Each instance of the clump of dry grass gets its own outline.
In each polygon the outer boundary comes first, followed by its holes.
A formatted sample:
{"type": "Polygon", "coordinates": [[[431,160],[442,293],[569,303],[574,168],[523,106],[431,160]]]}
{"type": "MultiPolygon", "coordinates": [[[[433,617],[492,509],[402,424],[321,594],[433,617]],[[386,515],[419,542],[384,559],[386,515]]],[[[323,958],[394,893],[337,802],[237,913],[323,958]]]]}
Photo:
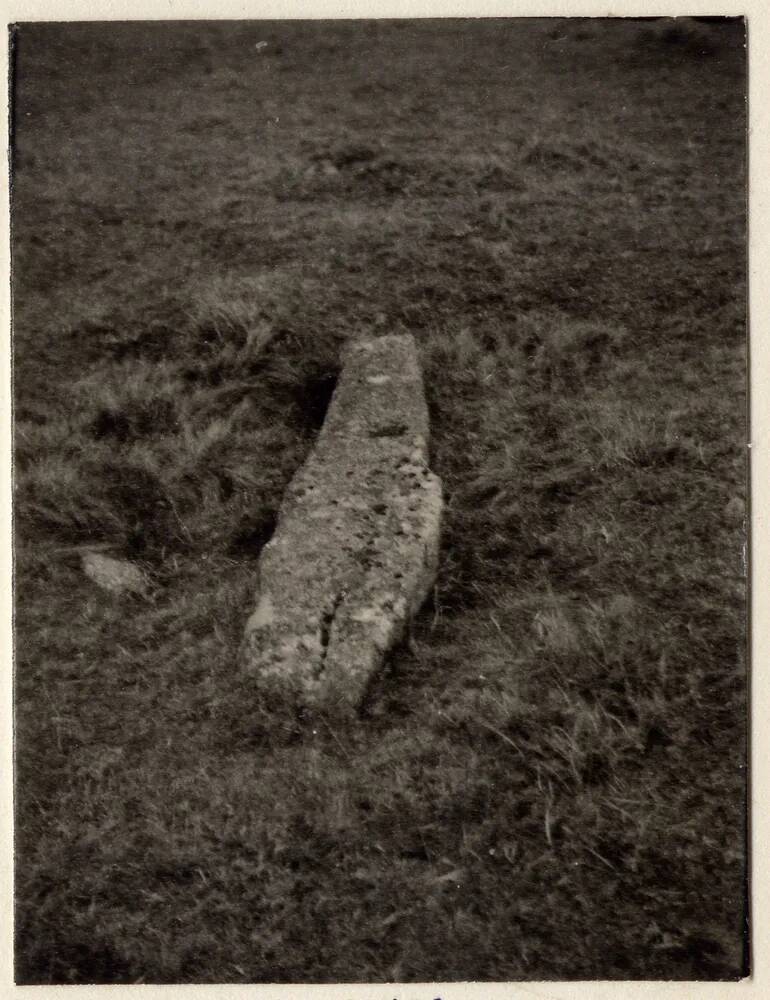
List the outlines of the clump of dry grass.
{"type": "Polygon", "coordinates": [[[275,509],[283,486],[309,446],[308,433],[318,426],[334,385],[336,346],[319,338],[298,352],[296,344],[270,349],[279,332],[279,316],[270,319],[270,283],[256,279],[207,287],[189,308],[189,321],[160,361],[137,356],[101,363],[71,384],[72,406],[78,417],[77,425],[68,415],[58,424],[33,425],[20,435],[17,457],[19,487],[29,495],[21,526],[31,534],[58,540],[117,541],[150,559],[162,559],[170,548],[205,551],[206,547],[233,544],[245,520],[268,517],[275,509]],[[276,412],[287,418],[274,421],[276,412]]]}

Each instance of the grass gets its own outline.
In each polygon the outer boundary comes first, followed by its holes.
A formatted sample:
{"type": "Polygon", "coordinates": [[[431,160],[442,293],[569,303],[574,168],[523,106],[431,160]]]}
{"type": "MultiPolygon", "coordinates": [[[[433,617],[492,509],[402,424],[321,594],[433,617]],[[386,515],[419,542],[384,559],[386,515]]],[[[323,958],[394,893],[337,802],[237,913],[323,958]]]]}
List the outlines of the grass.
{"type": "Polygon", "coordinates": [[[746,699],[745,628],[745,73],[742,24],[571,20],[22,25],[16,36],[13,199],[16,582],[16,946],[18,982],[289,982],[739,977],[745,973],[746,699]],[[258,553],[272,532],[285,485],[311,448],[333,387],[340,344],[359,329],[414,332],[421,349],[432,417],[432,464],[447,493],[442,559],[434,594],[350,725],[290,717],[261,702],[238,670],[237,647],[254,599],[258,553]],[[153,582],[146,598],[121,599],[97,590],[78,565],[78,546],[94,543],[138,563],[153,582]]]}

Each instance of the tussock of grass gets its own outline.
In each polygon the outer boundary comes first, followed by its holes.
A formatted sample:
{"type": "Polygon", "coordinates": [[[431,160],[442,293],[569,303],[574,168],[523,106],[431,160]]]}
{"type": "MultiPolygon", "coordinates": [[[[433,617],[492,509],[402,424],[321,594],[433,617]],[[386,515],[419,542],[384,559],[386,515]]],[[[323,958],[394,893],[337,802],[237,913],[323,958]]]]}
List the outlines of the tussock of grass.
{"type": "Polygon", "coordinates": [[[275,510],[289,471],[299,464],[331,394],[336,353],[333,342],[319,340],[303,349],[294,340],[290,362],[282,349],[270,350],[272,340],[279,336],[278,316],[269,321],[269,283],[257,281],[221,284],[205,290],[191,307],[189,322],[168,341],[162,361],[139,356],[101,362],[71,384],[73,407],[81,420],[76,428],[69,417],[58,425],[34,425],[20,436],[17,452],[19,488],[30,493],[21,527],[40,538],[100,542],[105,536],[151,558],[161,558],[170,546],[198,552],[244,533],[243,519],[265,519],[275,510]]]}
{"type": "Polygon", "coordinates": [[[576,21],[150,24],[23,26],[19,42],[14,198],[16,527],[17,975],[21,982],[234,982],[737,977],[744,972],[745,623],[744,268],[743,57],[739,25],[576,21]],[[272,532],[285,485],[309,451],[335,384],[339,344],[360,330],[405,331],[420,341],[432,420],[432,465],[445,482],[446,510],[439,579],[410,636],[371,687],[361,719],[335,726],[261,701],[238,669],[237,651],[256,586],[256,559],[272,532]],[[128,603],[95,589],[78,564],[81,545],[100,544],[143,565],[154,586],[128,603]]]}

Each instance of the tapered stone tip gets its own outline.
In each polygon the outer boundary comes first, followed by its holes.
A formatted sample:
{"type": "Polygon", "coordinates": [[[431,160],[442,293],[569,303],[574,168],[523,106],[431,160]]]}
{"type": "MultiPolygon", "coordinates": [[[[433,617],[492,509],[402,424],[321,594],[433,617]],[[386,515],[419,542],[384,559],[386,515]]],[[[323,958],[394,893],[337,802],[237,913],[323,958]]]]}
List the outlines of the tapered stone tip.
{"type": "Polygon", "coordinates": [[[441,482],[427,467],[429,422],[418,355],[413,337],[407,334],[349,341],[343,355],[343,369],[314,450],[288,486],[274,536],[261,552],[257,604],[246,626],[242,652],[243,666],[260,688],[291,703],[333,711],[354,711],[389,649],[397,643],[433,585],[437,567],[442,501],[441,482]]]}

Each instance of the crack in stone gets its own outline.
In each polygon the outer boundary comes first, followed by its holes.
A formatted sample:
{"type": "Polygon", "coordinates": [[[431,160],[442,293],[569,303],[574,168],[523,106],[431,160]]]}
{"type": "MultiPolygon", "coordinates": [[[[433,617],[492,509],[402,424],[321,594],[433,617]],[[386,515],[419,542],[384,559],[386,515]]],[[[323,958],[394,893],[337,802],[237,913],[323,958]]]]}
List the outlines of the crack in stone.
{"type": "Polygon", "coordinates": [[[319,637],[321,646],[321,651],[319,661],[315,673],[316,679],[320,678],[325,668],[328,649],[335,616],[339,607],[346,595],[344,590],[340,590],[335,596],[330,607],[325,610],[321,616],[319,637]]]}

